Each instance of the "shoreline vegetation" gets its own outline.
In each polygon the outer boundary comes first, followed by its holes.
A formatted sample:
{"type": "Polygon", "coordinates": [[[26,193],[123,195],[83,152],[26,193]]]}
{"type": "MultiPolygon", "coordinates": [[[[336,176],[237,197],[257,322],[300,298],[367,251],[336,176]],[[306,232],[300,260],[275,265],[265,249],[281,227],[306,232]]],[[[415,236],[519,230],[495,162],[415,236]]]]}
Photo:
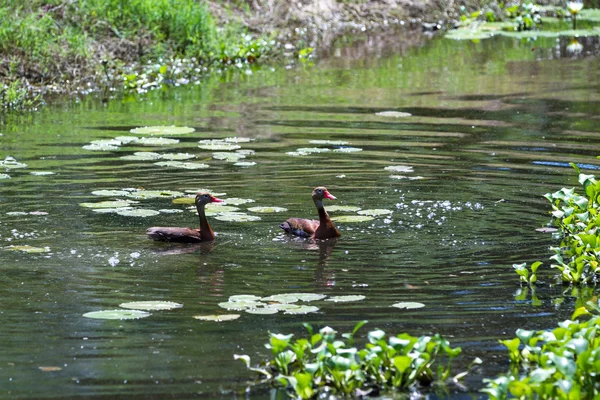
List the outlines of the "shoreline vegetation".
{"type": "Polygon", "coordinates": [[[184,84],[200,80],[204,73],[231,68],[246,69],[249,64],[264,63],[289,65],[312,57],[315,50],[327,51],[341,35],[359,35],[390,32],[398,36],[397,40],[410,40],[411,30],[433,30],[456,26],[464,15],[481,9],[501,15],[498,2],[489,0],[451,1],[303,0],[293,3],[276,0],[232,0],[226,1],[166,0],[34,0],[27,2],[8,0],[0,8],[3,17],[0,23],[0,103],[3,110],[34,110],[44,104],[44,99],[55,94],[98,92],[119,89],[143,91],[165,84],[184,84]]]}

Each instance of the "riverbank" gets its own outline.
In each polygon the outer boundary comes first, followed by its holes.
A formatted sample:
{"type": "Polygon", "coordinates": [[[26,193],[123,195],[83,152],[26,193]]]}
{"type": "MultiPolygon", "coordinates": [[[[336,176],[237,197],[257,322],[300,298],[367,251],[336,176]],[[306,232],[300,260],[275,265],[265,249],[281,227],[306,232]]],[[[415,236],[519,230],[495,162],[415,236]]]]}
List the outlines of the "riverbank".
{"type": "Polygon", "coordinates": [[[242,0],[197,2],[193,0],[138,0],[125,3],[119,0],[81,1],[75,2],[34,0],[25,4],[14,0],[5,3],[0,12],[4,17],[0,23],[0,105],[5,110],[30,110],[41,106],[48,95],[59,93],[73,93],[84,94],[91,91],[113,91],[122,87],[131,90],[144,91],[163,84],[184,84],[199,80],[205,72],[230,68],[246,69],[250,63],[277,63],[283,59],[286,65],[313,57],[315,51],[324,55],[340,36],[393,32],[396,41],[410,40],[412,32],[424,29],[435,30],[454,25],[464,16],[475,10],[486,10],[500,16],[502,12],[496,1],[440,1],[380,0],[368,1],[304,0],[290,3],[273,0],[242,0]]]}

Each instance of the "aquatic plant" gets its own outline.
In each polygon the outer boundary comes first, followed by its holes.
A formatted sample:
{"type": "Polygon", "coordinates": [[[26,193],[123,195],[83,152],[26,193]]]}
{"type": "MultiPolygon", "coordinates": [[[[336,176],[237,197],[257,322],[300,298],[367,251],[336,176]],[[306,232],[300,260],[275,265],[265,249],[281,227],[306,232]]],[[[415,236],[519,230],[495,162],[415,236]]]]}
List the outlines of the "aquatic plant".
{"type": "Polygon", "coordinates": [[[593,302],[588,302],[587,306],[595,313],[588,321],[579,322],[574,320],[582,315],[592,315],[585,307],[578,308],[569,320],[561,322],[552,330],[532,331],[518,328],[515,338],[499,342],[507,347],[511,366],[511,372],[495,379],[484,380],[488,385],[482,391],[489,395],[491,400],[507,399],[511,396],[521,399],[597,399],[600,395],[600,334],[600,307],[593,302]]]}
{"type": "Polygon", "coordinates": [[[578,13],[582,10],[584,5],[582,1],[569,1],[567,4],[567,8],[572,17],[573,25],[573,30],[577,29],[576,26],[577,17],[578,13]]]}
{"type": "MultiPolygon", "coordinates": [[[[405,333],[395,336],[387,337],[383,330],[375,329],[367,334],[368,343],[361,349],[354,346],[354,335],[368,321],[362,321],[355,326],[352,332],[337,336],[338,332],[327,326],[315,333],[309,324],[304,324],[308,332],[308,338],[292,339],[293,335],[269,333],[269,342],[265,346],[271,350],[272,358],[260,367],[252,368],[250,357],[246,355],[234,355],[235,359],[242,360],[249,370],[256,372],[272,384],[282,386],[288,390],[292,397],[304,399],[316,398],[322,395],[347,397],[362,397],[372,393],[393,389],[413,389],[420,385],[429,385],[434,382],[443,383],[450,378],[452,359],[461,353],[461,348],[452,348],[447,340],[439,335],[414,337],[405,333]]],[[[453,378],[458,379],[467,373],[462,373],[453,378]]]]}

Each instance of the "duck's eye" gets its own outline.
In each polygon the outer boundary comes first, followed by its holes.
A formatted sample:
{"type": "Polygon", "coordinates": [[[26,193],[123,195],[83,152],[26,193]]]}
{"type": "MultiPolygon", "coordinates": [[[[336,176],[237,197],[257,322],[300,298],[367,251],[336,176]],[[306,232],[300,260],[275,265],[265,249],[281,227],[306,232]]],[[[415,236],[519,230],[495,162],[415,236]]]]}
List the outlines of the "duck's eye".
{"type": "Polygon", "coordinates": [[[317,193],[322,194],[323,192],[323,190],[321,189],[317,189],[317,193]]]}

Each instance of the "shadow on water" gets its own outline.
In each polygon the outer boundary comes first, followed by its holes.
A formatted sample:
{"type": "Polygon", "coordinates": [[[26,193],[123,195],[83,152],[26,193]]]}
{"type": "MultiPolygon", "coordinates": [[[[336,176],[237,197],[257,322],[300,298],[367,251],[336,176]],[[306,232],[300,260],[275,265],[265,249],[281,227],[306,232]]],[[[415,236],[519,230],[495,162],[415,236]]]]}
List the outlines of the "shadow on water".
{"type": "Polygon", "coordinates": [[[461,371],[478,355],[485,364],[466,380],[466,392],[453,387],[447,396],[459,399],[477,395],[483,379],[506,371],[508,359],[498,340],[512,337],[516,328],[545,329],[570,316],[576,304],[593,293],[573,292],[555,284],[553,271],[542,271],[536,293],[520,288],[511,264],[548,259],[553,238],[534,229],[550,222],[544,193],[578,184],[569,163],[575,162],[588,172],[597,169],[600,146],[597,111],[600,98],[590,79],[600,72],[596,59],[555,57],[555,41],[540,38],[535,53],[527,43],[500,38],[477,44],[436,39],[425,46],[381,57],[327,60],[312,68],[264,69],[228,80],[213,76],[198,86],[153,93],[136,102],[111,100],[104,105],[94,99],[59,105],[26,118],[9,117],[2,130],[0,160],[9,155],[28,166],[0,171],[11,177],[0,181],[0,252],[2,315],[0,330],[0,391],[5,398],[215,398],[284,396],[256,386],[246,394],[246,381],[252,377],[232,354],[250,354],[254,363],[266,357],[267,332],[303,334],[302,321],[347,332],[363,318],[370,321],[363,331],[379,327],[390,333],[431,334],[439,332],[464,349],[455,369],[461,371]],[[209,214],[210,224],[219,235],[214,243],[179,245],[152,242],[143,235],[148,226],[194,226],[198,218],[188,204],[174,203],[171,196],[135,197],[140,189],[192,194],[199,189],[212,189],[236,208],[228,217],[209,214]],[[339,198],[324,205],[351,206],[365,212],[330,209],[331,217],[375,216],[362,222],[335,222],[343,236],[333,241],[300,240],[284,236],[277,225],[289,217],[317,217],[309,194],[316,185],[325,185],[339,198]],[[263,297],[294,292],[366,296],[364,301],[341,303],[324,300],[311,302],[320,311],[303,315],[257,315],[220,308],[232,295],[247,294],[263,297]],[[145,319],[116,321],[82,318],[89,311],[118,309],[122,302],[156,300],[183,303],[182,309],[155,311],[145,319]],[[196,132],[162,137],[175,140],[158,144],[115,137],[159,137],[131,134],[130,128],[155,125],[192,126],[196,132]],[[113,200],[133,200],[127,207],[146,209],[148,218],[99,212],[79,204],[113,200]],[[221,323],[202,322],[193,316],[239,312],[240,319],[221,323]],[[254,139],[219,147],[200,148],[198,141],[230,137],[254,139]],[[418,301],[426,306],[417,310],[400,310],[390,306],[399,301],[418,301]],[[169,160],[208,164],[204,169],[157,164],[169,160]],[[283,207],[283,212],[261,213],[250,210],[254,206],[283,207]],[[42,250],[38,253],[16,252],[11,245],[28,245],[42,250]],[[402,117],[376,115],[384,110],[411,113],[402,117]],[[91,193],[101,189],[121,191],[102,196],[91,193]],[[244,213],[248,221],[241,223],[234,213],[244,213]],[[85,149],[93,143],[114,147],[85,149]]]}

